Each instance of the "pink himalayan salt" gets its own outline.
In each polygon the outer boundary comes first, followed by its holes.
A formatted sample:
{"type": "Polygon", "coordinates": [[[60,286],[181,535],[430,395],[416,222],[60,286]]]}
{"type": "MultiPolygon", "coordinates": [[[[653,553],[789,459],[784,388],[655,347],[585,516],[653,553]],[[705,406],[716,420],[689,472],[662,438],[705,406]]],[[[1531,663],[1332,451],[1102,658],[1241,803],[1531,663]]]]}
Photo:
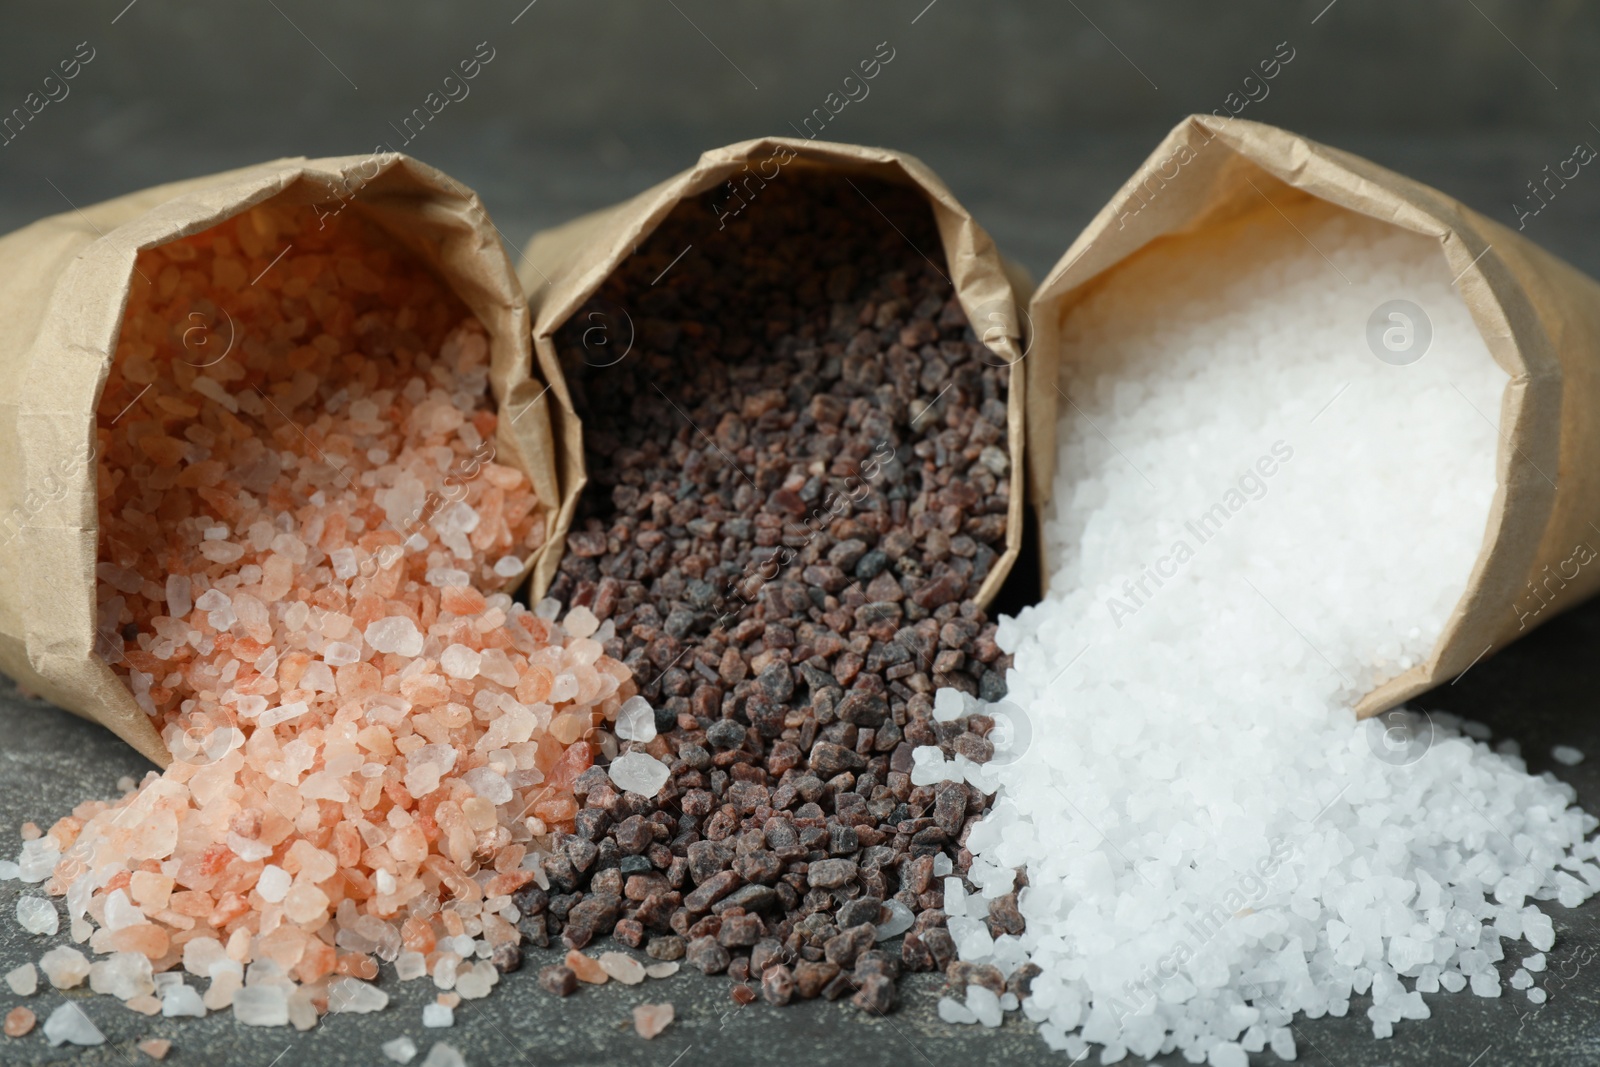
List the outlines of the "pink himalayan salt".
{"type": "Polygon", "coordinates": [[[148,1038],[138,1042],[136,1047],[146,1055],[155,1060],[163,1060],[171,1049],[172,1041],[162,1038],[148,1038]]]}
{"type": "Polygon", "coordinates": [[[643,1003],[635,1006],[632,1011],[636,1032],[645,1039],[650,1039],[656,1036],[675,1020],[675,1010],[673,1004],[668,1002],[659,1004],[643,1003]]]}
{"type": "Polygon", "coordinates": [[[19,1006],[11,1009],[6,1015],[4,1021],[4,1032],[6,1036],[14,1038],[23,1036],[31,1032],[37,1022],[35,1013],[25,1007],[19,1006]]]}
{"type": "Polygon", "coordinates": [[[542,543],[543,511],[525,475],[491,461],[496,417],[488,408],[485,337],[427,273],[340,220],[322,230],[311,212],[260,208],[205,233],[142,254],[117,357],[100,412],[102,652],[152,716],[177,759],[113,803],[85,802],[49,831],[63,855],[46,890],[66,896],[94,951],[141,953],[158,970],[198,967],[212,1011],[233,1005],[245,965],[269,964],[303,988],[290,998],[297,1027],[327,1010],[332,976],[370,980],[403,946],[456,937],[461,952],[521,937],[496,910],[536,875],[521,864],[573,823],[572,781],[590,765],[597,732],[636,690],[625,667],[605,656],[588,618],[574,612],[573,630],[535,616],[500,592],[506,554],[542,543]],[[238,340],[230,358],[209,365],[181,345],[192,308],[227,307],[238,340]],[[291,248],[255,286],[230,286],[242,262],[259,275],[287,243],[291,248]]]}
{"type": "Polygon", "coordinates": [[[566,955],[564,962],[574,973],[579,980],[591,984],[605,984],[610,976],[599,961],[576,950],[570,950],[566,955]]]}

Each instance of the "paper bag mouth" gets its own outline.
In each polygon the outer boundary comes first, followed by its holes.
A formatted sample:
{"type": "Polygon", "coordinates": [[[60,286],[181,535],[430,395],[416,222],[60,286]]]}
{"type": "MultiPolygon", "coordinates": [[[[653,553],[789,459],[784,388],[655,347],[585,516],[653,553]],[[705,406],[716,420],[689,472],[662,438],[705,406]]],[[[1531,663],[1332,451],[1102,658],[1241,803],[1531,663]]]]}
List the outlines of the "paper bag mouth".
{"type": "MultiPolygon", "coordinates": [[[[733,224],[746,208],[758,208],[763,188],[792,174],[825,175],[844,180],[869,178],[918,190],[934,215],[950,280],[972,327],[999,364],[1012,367],[1007,399],[1010,506],[1006,527],[1006,547],[973,599],[984,608],[994,599],[1021,549],[1024,516],[1025,374],[1028,328],[1022,304],[1030,285],[1025,272],[1005,260],[944,185],[920,160],[888,150],[771,136],[705,152],[697,166],[617,206],[533,236],[520,262],[519,273],[533,310],[535,346],[542,367],[559,362],[553,338],[639,246],[682,203],[718,189],[706,226],[714,230],[733,224]]],[[[543,373],[559,386],[560,403],[572,424],[569,467],[578,474],[566,488],[561,529],[567,530],[584,483],[581,430],[558,366],[543,373]]],[[[535,592],[547,589],[559,560],[558,554],[548,557],[535,573],[535,592]]],[[[597,328],[613,329],[607,320],[597,328]]]]}
{"type": "Polygon", "coordinates": [[[1490,249],[1495,240],[1458,203],[1364,161],[1257,124],[1198,116],[1179,125],[1093,221],[1038,289],[1030,305],[1037,353],[1030,363],[1029,490],[1040,513],[1053,492],[1062,321],[1115,267],[1137,254],[1157,254],[1164,239],[1199,235],[1255,212],[1311,199],[1437,240],[1455,283],[1495,362],[1511,377],[1501,400],[1495,491],[1481,545],[1463,593],[1425,661],[1385,681],[1357,703],[1358,716],[1374,715],[1463,670],[1500,642],[1514,599],[1531,567],[1554,499],[1558,449],[1560,370],[1548,339],[1535,320],[1520,281],[1490,249]]]}

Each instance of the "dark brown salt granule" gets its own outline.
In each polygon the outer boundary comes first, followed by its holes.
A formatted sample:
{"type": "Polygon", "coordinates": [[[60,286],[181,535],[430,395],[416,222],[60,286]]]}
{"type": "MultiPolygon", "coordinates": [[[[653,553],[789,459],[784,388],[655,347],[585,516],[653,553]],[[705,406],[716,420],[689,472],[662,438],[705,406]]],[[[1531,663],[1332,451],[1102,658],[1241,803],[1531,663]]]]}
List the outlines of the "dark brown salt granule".
{"type": "Polygon", "coordinates": [[[585,434],[589,480],[551,596],[615,624],[605,651],[631,667],[661,734],[644,746],[673,772],[656,798],[620,792],[598,766],[579,779],[576,829],[545,867],[549,890],[530,888],[517,899],[530,938],[581,947],[600,935],[757,986],[768,1002],[849,995],[867,1012],[890,1011],[900,969],[943,970],[954,957],[933,857],[944,851],[961,873],[971,862],[962,845],[986,798],[960,782],[912,787],[912,748],[929,744],[982,761],[991,755],[987,719],[935,723],[932,694],[943,686],[997,700],[1008,660],[994,643],[994,627],[971,599],[1003,550],[1009,495],[1005,413],[1009,368],[977,341],[947,279],[930,209],[915,192],[876,181],[785,173],[721,231],[708,197],[680,205],[557,338],[585,434]],[[892,919],[891,899],[908,908],[916,923],[902,943],[875,947],[874,926],[892,919]]]}

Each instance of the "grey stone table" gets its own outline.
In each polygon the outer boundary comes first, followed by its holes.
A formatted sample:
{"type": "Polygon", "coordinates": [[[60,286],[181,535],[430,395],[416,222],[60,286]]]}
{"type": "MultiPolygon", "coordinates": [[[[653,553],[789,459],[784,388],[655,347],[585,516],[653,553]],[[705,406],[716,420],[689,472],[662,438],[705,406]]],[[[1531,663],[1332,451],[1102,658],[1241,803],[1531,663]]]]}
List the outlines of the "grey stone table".
{"type": "MultiPolygon", "coordinates": [[[[688,975],[631,989],[612,984],[559,1001],[539,991],[532,972],[546,961],[533,951],[522,973],[508,977],[487,1000],[464,1003],[451,1030],[423,1030],[419,1016],[432,984],[381,981],[393,998],[383,1013],[333,1018],[309,1033],[236,1026],[228,1012],[202,1020],[146,1019],[105,998],[82,999],[85,1009],[111,1040],[99,1049],[49,1048],[37,1031],[22,1041],[0,1040],[0,1064],[128,1065],[146,1061],[132,1046],[140,1038],[160,1035],[174,1041],[168,1062],[246,1067],[382,1064],[379,1043],[406,1033],[425,1051],[433,1039],[447,1039],[476,1067],[501,1064],[636,1064],[646,1067],[781,1064],[849,1065],[891,1063],[937,1067],[996,1062],[1065,1064],[1017,1017],[997,1031],[943,1025],[936,1016],[939,980],[921,975],[901,983],[901,1009],[884,1019],[872,1019],[844,1003],[809,1002],[778,1010],[759,1002],[741,1009],[729,999],[727,979],[688,975]],[[665,999],[676,1004],[677,1022],[653,1042],[642,1041],[632,1030],[629,1011],[639,1001],[665,999]]],[[[1597,1063],[1600,1055],[1600,899],[1573,911],[1553,908],[1558,941],[1550,955],[1549,1002],[1537,1010],[1518,992],[1489,1001],[1467,994],[1427,996],[1434,1019],[1400,1025],[1391,1041],[1373,1041],[1358,997],[1347,1018],[1296,1022],[1301,1061],[1324,1067],[1597,1063]]],[[[910,145],[933,165],[1009,253],[1039,277],[1158,139],[1148,135],[1082,134],[1056,141],[1017,141],[1001,156],[948,140],[910,145]]],[[[1520,743],[1534,771],[1553,769],[1576,786],[1581,803],[1600,813],[1600,716],[1595,716],[1599,603],[1551,623],[1418,704],[1474,717],[1520,743]],[[1547,756],[1554,744],[1571,744],[1594,755],[1576,768],[1556,767],[1547,756]]],[[[433,161],[476,185],[510,239],[625,196],[690,164],[696,149],[730,137],[637,142],[631,156],[606,164],[588,148],[549,143],[441,144],[433,161]],[[485,150],[501,164],[489,172],[480,161],[485,150]]],[[[149,769],[140,757],[103,730],[17,691],[0,677],[0,853],[14,855],[18,826],[27,819],[46,826],[84,798],[114,795],[117,778],[149,769]]],[[[1505,222],[1523,181],[1548,161],[1549,138],[1502,134],[1493,136],[1327,138],[1448,191],[1505,222]]],[[[190,152],[183,160],[136,152],[111,167],[78,171],[83,203],[181,173],[199,173],[242,161],[190,152]]],[[[1529,226],[1529,235],[1591,273],[1600,274],[1600,247],[1586,238],[1600,220],[1600,187],[1562,199],[1560,211],[1529,226]]],[[[24,935],[12,919],[19,883],[0,883],[0,972],[35,959],[55,940],[24,935]]],[[[0,231],[62,206],[24,195],[0,201],[0,231]]],[[[1030,567],[1020,566],[1000,601],[1013,609],[1029,599],[1030,567]]],[[[42,1020],[64,997],[48,988],[27,1001],[42,1020]]],[[[0,1007],[18,1000],[0,985],[0,1007]]]]}

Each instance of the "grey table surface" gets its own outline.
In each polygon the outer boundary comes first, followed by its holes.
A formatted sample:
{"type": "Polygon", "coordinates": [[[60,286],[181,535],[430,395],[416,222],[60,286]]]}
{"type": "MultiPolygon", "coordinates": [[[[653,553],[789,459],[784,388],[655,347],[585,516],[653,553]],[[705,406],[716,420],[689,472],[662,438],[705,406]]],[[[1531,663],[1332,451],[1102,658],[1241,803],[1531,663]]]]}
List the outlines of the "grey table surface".
{"type": "MultiPolygon", "coordinates": [[[[538,989],[532,971],[546,961],[533,951],[523,972],[507,978],[487,1000],[464,1003],[451,1030],[423,1030],[419,1017],[432,985],[381,980],[393,999],[382,1013],[333,1018],[308,1033],[241,1027],[224,1011],[204,1020],[149,1020],[104,997],[80,1000],[110,1042],[96,1049],[50,1048],[39,1034],[0,1043],[0,1064],[121,1064],[143,1062],[133,1042],[154,1035],[173,1040],[169,1062],[242,1065],[383,1063],[378,1044],[406,1033],[425,1051],[433,1039],[449,1040],[474,1064],[818,1064],[1063,1063],[1018,1016],[996,1031],[944,1025],[937,1019],[938,980],[922,975],[901,983],[901,1008],[885,1019],[871,1018],[844,1003],[810,1002],[777,1009],[760,1002],[741,1009],[730,1000],[727,979],[688,975],[631,989],[613,984],[558,1001],[538,989]],[[652,1042],[634,1035],[628,1010],[645,1000],[672,1000],[678,1022],[652,1042]]],[[[1433,1020],[1400,1025],[1391,1041],[1372,1040],[1360,997],[1346,1018],[1295,1022],[1301,1061],[1336,1066],[1600,1063],[1600,900],[1571,911],[1552,906],[1558,938],[1546,982],[1552,997],[1539,1009],[1513,990],[1495,1001],[1464,994],[1427,996],[1433,1020]]],[[[1600,717],[1594,715],[1599,602],[1553,621],[1519,644],[1473,667],[1461,681],[1420,699],[1418,706],[1469,715],[1520,742],[1534,771],[1555,770],[1578,789],[1579,801],[1600,812],[1600,717]],[[1572,744],[1596,756],[1573,769],[1554,765],[1547,754],[1554,744],[1572,744]]],[[[1046,141],[1019,141],[1000,156],[943,139],[918,147],[1012,256],[1040,276],[1155,142],[1149,135],[1101,135],[1046,141]]],[[[46,826],[84,798],[113,795],[118,777],[142,774],[149,765],[108,733],[40,701],[26,698],[0,678],[0,841],[15,842],[23,820],[46,826]]],[[[499,156],[526,162],[474,180],[505,232],[519,242],[524,233],[631,194],[693,160],[681,140],[640,141],[623,157],[606,160],[587,144],[498,145],[499,156]]],[[[1522,182],[1553,157],[1549,136],[1504,134],[1346,137],[1336,143],[1434,184],[1507,223],[1522,182]]],[[[1587,238],[1600,218],[1600,189],[1576,190],[1528,226],[1529,235],[1591,273],[1600,273],[1600,248],[1587,238]]],[[[192,160],[126,158],[118,175],[85,178],[104,196],[149,183],[176,168],[197,173],[227,165],[196,146],[192,160]]],[[[11,919],[20,884],[0,882],[0,972],[33,959],[57,941],[25,935],[11,919]]],[[[59,207],[30,195],[0,203],[0,230],[59,207]]],[[[68,995],[47,989],[26,1001],[42,1018],[68,995]]],[[[1022,568],[1003,598],[1013,605],[1027,602],[1029,574],[1022,568]]],[[[0,987],[0,1007],[19,1000],[0,987]]]]}

